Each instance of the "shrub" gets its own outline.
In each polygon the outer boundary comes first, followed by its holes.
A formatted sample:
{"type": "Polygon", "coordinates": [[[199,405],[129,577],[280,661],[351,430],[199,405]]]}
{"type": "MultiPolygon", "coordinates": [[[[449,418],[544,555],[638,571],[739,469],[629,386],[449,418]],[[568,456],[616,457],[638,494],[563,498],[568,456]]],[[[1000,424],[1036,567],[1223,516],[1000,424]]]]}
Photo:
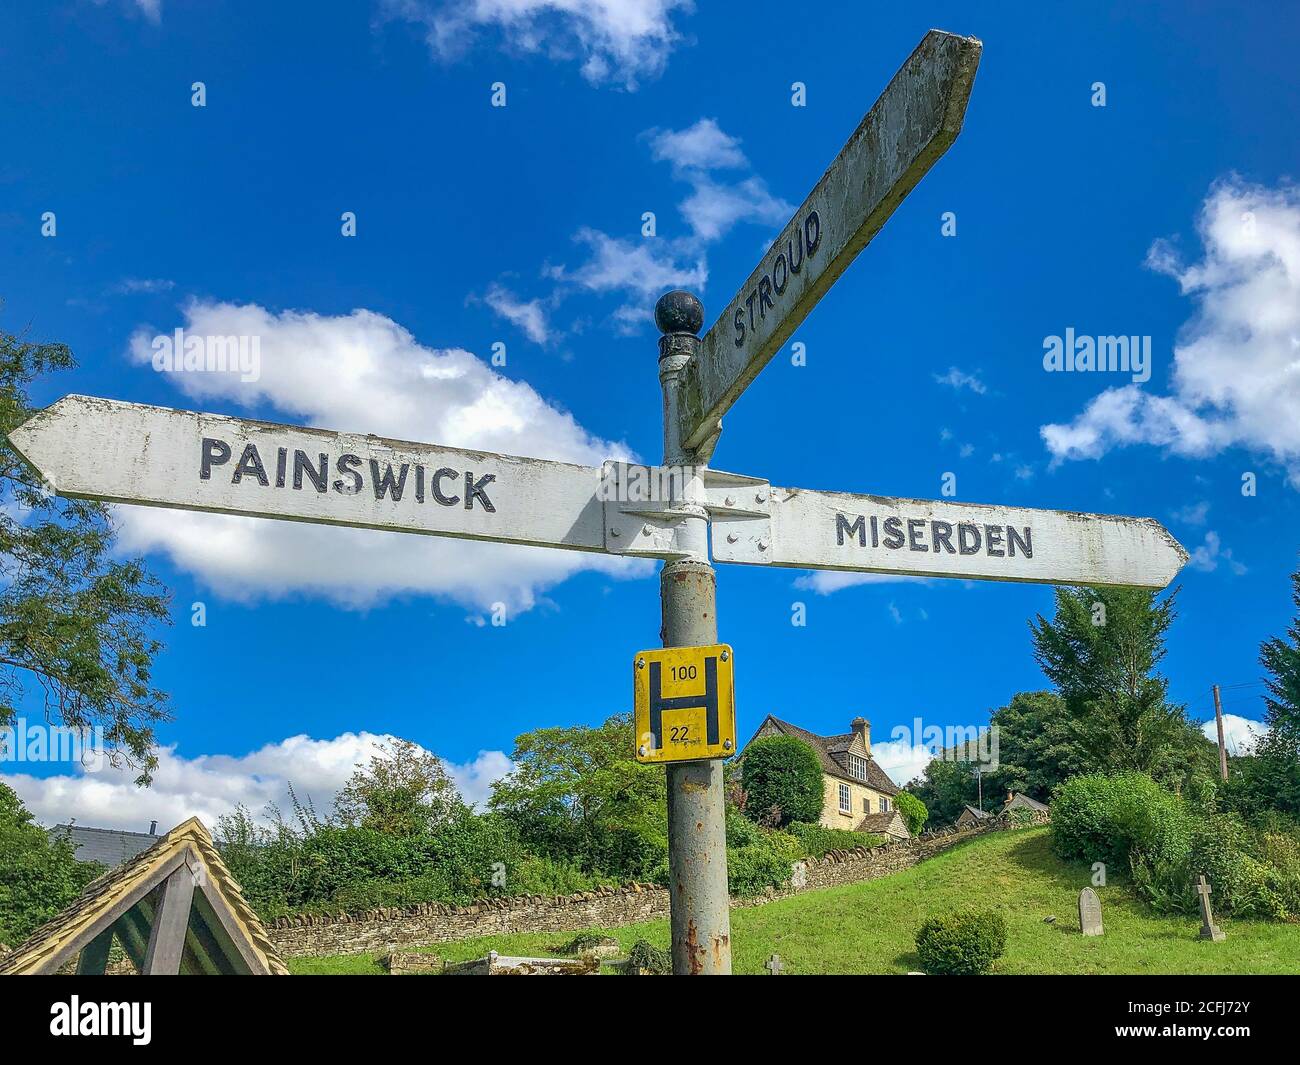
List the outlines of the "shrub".
{"type": "Polygon", "coordinates": [[[744,752],[741,779],[746,798],[745,814],[755,821],[770,820],[783,827],[792,822],[813,822],[820,816],[823,802],[823,777],[819,759],[812,747],[803,741],[787,736],[769,736],[754,740],[744,752]]]}
{"type": "Polygon", "coordinates": [[[827,828],[819,824],[798,822],[789,825],[787,831],[799,841],[804,857],[820,858],[833,850],[846,850],[858,847],[870,848],[882,845],[885,841],[883,837],[874,834],[838,829],[827,828]]]}
{"type": "Polygon", "coordinates": [[[1127,868],[1135,849],[1167,861],[1186,851],[1192,818],[1182,800],[1142,773],[1128,773],[1111,776],[1092,774],[1072,778],[1059,788],[1051,803],[1051,838],[1053,851],[1064,860],[1101,861],[1119,868],[1127,868]]]}
{"type": "Polygon", "coordinates": [[[975,975],[987,973],[995,960],[1003,954],[1006,946],[1007,930],[1005,917],[997,911],[968,911],[955,912],[930,918],[921,927],[916,936],[916,945],[925,973],[940,975],[975,975]]]}
{"type": "Polygon", "coordinates": [[[906,791],[899,791],[894,798],[895,806],[903,818],[910,833],[914,836],[918,835],[922,832],[929,815],[928,810],[924,802],[916,796],[906,791]]]}
{"type": "Polygon", "coordinates": [[[624,973],[630,975],[642,972],[657,975],[672,975],[671,955],[668,951],[652,946],[648,941],[641,939],[636,942],[629,953],[628,962],[624,973]]]}
{"type": "Polygon", "coordinates": [[[727,847],[727,890],[742,899],[752,899],[770,888],[786,887],[790,879],[790,867],[803,856],[803,845],[791,834],[771,828],[758,828],[758,836],[737,847],[727,847]]]}

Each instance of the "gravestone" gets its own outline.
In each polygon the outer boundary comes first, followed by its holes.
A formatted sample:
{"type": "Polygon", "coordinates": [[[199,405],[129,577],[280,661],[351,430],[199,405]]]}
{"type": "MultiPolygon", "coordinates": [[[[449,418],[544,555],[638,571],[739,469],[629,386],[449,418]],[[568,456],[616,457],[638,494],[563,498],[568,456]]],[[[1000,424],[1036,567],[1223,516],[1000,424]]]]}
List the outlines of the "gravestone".
{"type": "Polygon", "coordinates": [[[1081,931],[1084,936],[1103,936],[1103,928],[1100,903],[1096,892],[1090,887],[1086,887],[1080,891],[1078,905],[1081,931]]]}
{"type": "Polygon", "coordinates": [[[1218,942],[1225,939],[1226,935],[1214,922],[1209,897],[1212,891],[1204,875],[1199,875],[1196,890],[1199,896],[1202,921],[1202,927],[1200,931],[1200,938],[1218,942]]]}
{"type": "Polygon", "coordinates": [[[784,971],[784,966],[778,954],[773,954],[767,961],[764,966],[769,975],[781,975],[784,971]]]}

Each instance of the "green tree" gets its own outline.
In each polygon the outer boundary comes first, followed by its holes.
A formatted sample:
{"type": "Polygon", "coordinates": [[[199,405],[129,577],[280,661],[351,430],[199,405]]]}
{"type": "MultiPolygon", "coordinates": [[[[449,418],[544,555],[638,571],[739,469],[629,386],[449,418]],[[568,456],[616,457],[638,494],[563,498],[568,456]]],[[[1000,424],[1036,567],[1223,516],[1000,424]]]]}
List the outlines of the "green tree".
{"type": "Polygon", "coordinates": [[[921,777],[909,782],[905,790],[921,801],[928,810],[929,822],[932,826],[946,826],[954,823],[966,805],[976,805],[978,798],[978,784],[973,763],[935,758],[928,763],[921,777]]]}
{"type": "Polygon", "coordinates": [[[1155,671],[1165,654],[1164,638],[1175,617],[1176,592],[1159,601],[1154,592],[1140,588],[1057,588],[1056,611],[1052,621],[1040,616],[1031,624],[1036,660],[1058,691],[1076,725],[1080,745],[1093,767],[1107,771],[1138,771],[1177,786],[1204,767],[1209,744],[1187,718],[1185,708],[1167,700],[1168,680],[1155,671]]]}
{"type": "Polygon", "coordinates": [[[1068,778],[1091,769],[1092,765],[1079,733],[1079,726],[1060,696],[1050,691],[1018,692],[1006,706],[1001,707],[991,715],[991,726],[996,729],[998,768],[986,775],[985,784],[990,794],[1018,791],[1044,802],[1049,801],[1054,788],[1068,778]]]}
{"type": "Polygon", "coordinates": [[[904,820],[910,834],[915,836],[921,833],[928,818],[929,812],[924,802],[908,791],[899,791],[894,798],[895,806],[904,820]]]}
{"type": "Polygon", "coordinates": [[[794,822],[815,822],[820,819],[823,803],[823,777],[819,757],[809,744],[790,736],[765,736],[751,742],[744,752],[741,770],[741,782],[745,797],[744,811],[750,819],[760,823],[784,826],[794,822]]]}
{"type": "Polygon", "coordinates": [[[1291,575],[1292,590],[1291,595],[1296,612],[1288,627],[1286,635],[1266,640],[1261,646],[1260,661],[1268,675],[1264,681],[1268,692],[1265,697],[1266,719],[1270,729],[1289,740],[1293,746],[1300,742],[1300,569],[1291,575]]]}
{"type": "Polygon", "coordinates": [[[490,807],[514,823],[525,846],[534,853],[560,861],[577,861],[586,872],[619,877],[662,880],[666,876],[667,828],[665,775],[658,767],[639,764],[634,757],[634,729],[630,713],[612,716],[599,727],[584,726],[543,728],[518,736],[513,754],[514,772],[494,784],[490,807]]]}
{"type": "Polygon", "coordinates": [[[74,729],[101,728],[109,761],[140,769],[139,781],[146,784],[155,766],[154,725],[168,719],[165,694],[151,685],[152,662],[161,644],[151,635],[156,624],[168,621],[166,593],[139,560],[112,559],[113,531],[107,506],[99,502],[59,499],[8,442],[8,433],[32,416],[27,388],[40,374],[72,366],[72,355],[65,345],[29,343],[0,332],[0,725],[12,724],[24,699],[42,700],[45,718],[74,729]]]}
{"type": "Polygon", "coordinates": [[[74,856],[75,849],[66,835],[52,836],[37,824],[10,787],[0,782],[0,941],[15,947],[73,900],[93,878],[103,871],[103,867],[93,863],[77,861],[74,856]]]}
{"type": "Polygon", "coordinates": [[[397,738],[391,747],[382,745],[380,753],[372,756],[367,767],[358,766],[335,799],[336,812],[344,825],[369,829],[391,835],[410,836],[433,831],[468,810],[441,759],[410,741],[397,738]]]}

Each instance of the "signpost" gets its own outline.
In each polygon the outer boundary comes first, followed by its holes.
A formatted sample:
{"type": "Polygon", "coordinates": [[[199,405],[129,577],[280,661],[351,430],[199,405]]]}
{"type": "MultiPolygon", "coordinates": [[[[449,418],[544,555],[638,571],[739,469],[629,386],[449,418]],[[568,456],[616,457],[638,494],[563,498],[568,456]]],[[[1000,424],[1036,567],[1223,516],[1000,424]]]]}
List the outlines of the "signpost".
{"type": "Polygon", "coordinates": [[[665,462],[659,469],[608,462],[600,468],[75,396],[57,402],[11,433],[10,442],[62,496],[661,559],[662,651],[643,651],[634,662],[638,759],[666,764],[674,973],[730,973],[731,959],[721,760],[736,749],[732,649],[718,642],[714,560],[727,563],[1013,581],[1166,587],[1188,555],[1154,520],[770,487],[762,478],[711,470],[707,465],[724,413],[957,135],[982,47],[978,41],[932,30],[905,63],[735,298],[701,341],[703,306],[687,292],[668,293],[657,303],[665,462]]]}

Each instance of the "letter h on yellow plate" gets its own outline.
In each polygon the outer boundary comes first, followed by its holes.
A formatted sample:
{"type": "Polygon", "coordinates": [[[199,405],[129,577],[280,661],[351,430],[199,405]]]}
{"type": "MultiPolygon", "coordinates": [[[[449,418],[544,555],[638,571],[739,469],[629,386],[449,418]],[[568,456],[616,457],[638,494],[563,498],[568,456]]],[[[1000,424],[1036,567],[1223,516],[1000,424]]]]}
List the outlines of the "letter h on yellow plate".
{"type": "Polygon", "coordinates": [[[634,660],[636,759],[646,764],[724,758],[736,752],[736,731],[734,692],[734,653],[729,645],[666,648],[639,652],[634,660]]]}

